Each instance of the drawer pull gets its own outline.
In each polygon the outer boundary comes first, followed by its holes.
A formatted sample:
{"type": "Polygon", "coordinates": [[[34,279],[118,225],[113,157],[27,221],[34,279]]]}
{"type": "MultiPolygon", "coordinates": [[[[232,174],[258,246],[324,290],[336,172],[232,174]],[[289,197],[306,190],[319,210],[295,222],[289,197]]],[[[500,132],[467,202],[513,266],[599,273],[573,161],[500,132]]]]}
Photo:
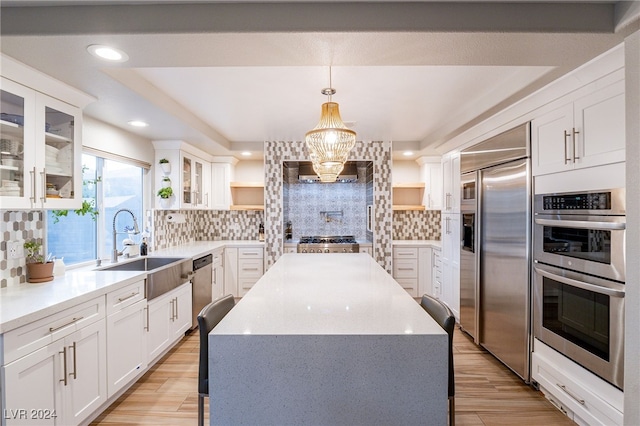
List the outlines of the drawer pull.
{"type": "Polygon", "coordinates": [[[405,268],[399,267],[396,269],[404,271],[412,271],[416,269],[412,268],[405,268]]]}
{"type": "Polygon", "coordinates": [[[244,268],[241,270],[246,271],[256,271],[258,270],[257,266],[256,268],[244,268]]]}
{"type": "Polygon", "coordinates": [[[58,330],[74,323],[84,318],[82,317],[74,317],[72,320],[67,323],[64,324],[57,327],[51,327],[49,328],[49,332],[52,332],[58,330]]]}
{"type": "Polygon", "coordinates": [[[241,254],[246,255],[259,255],[259,253],[257,252],[244,252],[241,254]]]}
{"type": "Polygon", "coordinates": [[[136,293],[131,293],[131,294],[127,296],[122,298],[118,298],[118,301],[121,302],[125,301],[129,299],[138,295],[140,293],[138,292],[134,292],[136,293]]]}
{"type": "Polygon", "coordinates": [[[562,385],[558,383],[556,383],[556,387],[557,386],[562,390],[569,396],[577,402],[582,405],[585,405],[585,400],[577,397],[571,392],[567,389],[565,385],[562,385]]]}

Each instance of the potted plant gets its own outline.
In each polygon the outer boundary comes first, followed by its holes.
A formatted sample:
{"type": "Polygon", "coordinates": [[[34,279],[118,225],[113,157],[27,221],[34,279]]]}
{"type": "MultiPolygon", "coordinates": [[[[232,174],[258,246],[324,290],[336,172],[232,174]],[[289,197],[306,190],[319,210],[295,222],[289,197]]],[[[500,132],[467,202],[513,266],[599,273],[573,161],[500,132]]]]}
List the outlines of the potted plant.
{"type": "Polygon", "coordinates": [[[173,195],[173,191],[171,187],[170,186],[168,187],[164,187],[159,189],[157,193],[157,194],[160,198],[160,204],[162,208],[168,208],[171,203],[171,198],[173,195]]]}
{"type": "Polygon", "coordinates": [[[24,246],[26,253],[27,281],[31,283],[39,283],[53,280],[53,272],[54,262],[47,262],[44,256],[41,252],[42,244],[34,239],[35,240],[25,241],[24,246]]]}
{"type": "Polygon", "coordinates": [[[171,186],[171,180],[168,176],[164,176],[162,179],[162,186],[163,188],[167,188],[171,186]]]}
{"type": "Polygon", "coordinates": [[[159,164],[164,174],[167,175],[171,173],[171,165],[168,159],[164,158],[163,158],[159,160],[159,164]]]}

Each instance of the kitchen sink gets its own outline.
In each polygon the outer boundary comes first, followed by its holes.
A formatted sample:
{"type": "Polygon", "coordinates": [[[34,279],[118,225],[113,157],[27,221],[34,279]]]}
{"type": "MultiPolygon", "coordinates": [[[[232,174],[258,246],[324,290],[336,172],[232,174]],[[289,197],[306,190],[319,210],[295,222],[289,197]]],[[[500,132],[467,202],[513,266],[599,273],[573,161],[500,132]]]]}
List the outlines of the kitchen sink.
{"type": "Polygon", "coordinates": [[[158,257],[145,257],[134,260],[118,263],[100,268],[101,271],[147,271],[146,288],[146,295],[148,301],[170,291],[191,279],[193,272],[192,258],[158,257]]]}

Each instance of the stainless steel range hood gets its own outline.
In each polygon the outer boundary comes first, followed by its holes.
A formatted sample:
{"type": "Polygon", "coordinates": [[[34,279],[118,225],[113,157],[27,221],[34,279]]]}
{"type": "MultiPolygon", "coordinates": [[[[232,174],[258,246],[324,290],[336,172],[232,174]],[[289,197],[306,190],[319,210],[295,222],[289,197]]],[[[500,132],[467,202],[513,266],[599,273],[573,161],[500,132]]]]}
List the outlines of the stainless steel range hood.
{"type": "MultiPolygon", "coordinates": [[[[320,182],[320,179],[313,169],[313,166],[311,162],[298,162],[298,181],[301,183],[316,183],[320,182]]],[[[346,183],[357,182],[358,178],[357,162],[350,162],[346,162],[343,170],[337,178],[336,183],[346,183]]]]}

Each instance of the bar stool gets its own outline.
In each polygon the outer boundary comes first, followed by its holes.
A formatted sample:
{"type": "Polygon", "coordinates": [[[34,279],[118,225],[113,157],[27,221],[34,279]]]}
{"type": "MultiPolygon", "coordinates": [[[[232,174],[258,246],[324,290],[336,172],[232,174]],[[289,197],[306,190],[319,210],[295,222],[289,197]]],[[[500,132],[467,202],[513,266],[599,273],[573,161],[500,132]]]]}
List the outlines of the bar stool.
{"type": "Polygon", "coordinates": [[[448,398],[449,420],[449,426],[455,426],[455,388],[454,377],[453,354],[453,335],[455,324],[455,317],[449,307],[437,299],[425,294],[422,298],[420,303],[423,308],[448,334],[448,356],[449,360],[448,365],[448,398]]]}
{"type": "Polygon", "coordinates": [[[204,426],[204,397],[209,396],[208,369],[208,334],[223,318],[235,305],[234,297],[231,295],[226,295],[210,303],[201,310],[197,317],[197,321],[199,330],[199,340],[200,344],[199,357],[198,390],[198,426],[204,426]]]}

